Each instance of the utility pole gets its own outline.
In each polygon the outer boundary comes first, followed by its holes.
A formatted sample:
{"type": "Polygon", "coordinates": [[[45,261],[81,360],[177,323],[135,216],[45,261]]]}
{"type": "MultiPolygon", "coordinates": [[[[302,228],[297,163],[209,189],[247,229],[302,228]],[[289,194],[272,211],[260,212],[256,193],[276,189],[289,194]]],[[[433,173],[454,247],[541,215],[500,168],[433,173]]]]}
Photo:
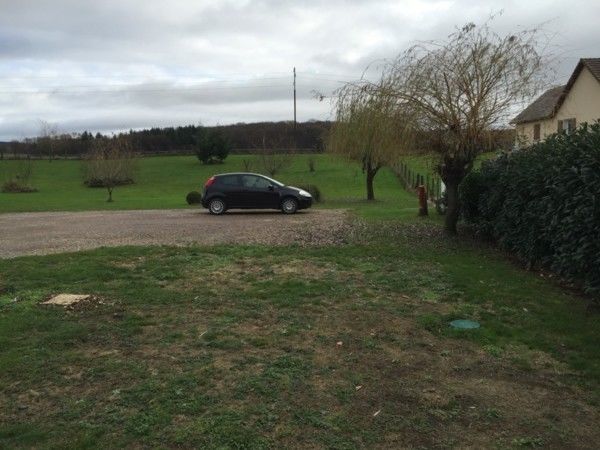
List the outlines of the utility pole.
{"type": "Polygon", "coordinates": [[[296,130],[297,119],[296,112],[296,69],[294,66],[293,71],[293,90],[294,110],[294,133],[296,130]]]}

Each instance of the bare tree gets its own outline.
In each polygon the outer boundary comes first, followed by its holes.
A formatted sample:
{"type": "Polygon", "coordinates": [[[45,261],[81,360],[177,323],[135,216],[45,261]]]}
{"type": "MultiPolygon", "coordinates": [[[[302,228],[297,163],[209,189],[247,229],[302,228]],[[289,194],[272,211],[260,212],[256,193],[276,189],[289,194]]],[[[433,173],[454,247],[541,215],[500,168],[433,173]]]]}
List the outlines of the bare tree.
{"type": "Polygon", "coordinates": [[[95,140],[89,153],[84,163],[84,175],[86,182],[89,186],[101,186],[106,188],[108,192],[108,203],[113,201],[112,194],[115,187],[120,185],[129,184],[133,182],[134,173],[137,167],[136,160],[136,155],[129,140],[122,136],[113,139],[104,138],[95,140]]]}
{"type": "Polygon", "coordinates": [[[242,160],[242,165],[244,172],[251,172],[253,167],[253,160],[249,158],[244,157],[242,160]]]}
{"type": "Polygon", "coordinates": [[[271,177],[275,177],[279,173],[289,167],[293,161],[293,149],[286,148],[282,148],[279,140],[266,138],[265,134],[263,134],[259,146],[257,146],[260,164],[263,170],[268,173],[271,177]]]}
{"type": "Polygon", "coordinates": [[[448,206],[445,221],[446,231],[455,235],[459,212],[458,186],[472,168],[477,155],[489,148],[493,129],[505,124],[514,105],[529,98],[546,84],[548,72],[544,55],[538,50],[542,36],[537,29],[506,35],[500,35],[492,31],[488,22],[479,27],[470,23],[449,36],[446,41],[424,43],[413,47],[399,56],[385,71],[385,90],[375,85],[373,88],[393,97],[400,108],[410,113],[412,138],[402,141],[414,149],[436,152],[439,157],[437,169],[447,189],[448,206]]]}
{"type": "Polygon", "coordinates": [[[8,193],[24,193],[35,192],[38,190],[31,186],[31,180],[33,173],[33,164],[29,156],[26,158],[17,160],[12,164],[6,166],[6,171],[3,175],[3,181],[0,191],[8,193]]]}
{"type": "Polygon", "coordinates": [[[49,162],[53,161],[56,144],[56,142],[58,135],[58,128],[55,124],[51,124],[46,121],[40,120],[40,133],[37,139],[37,143],[40,153],[44,153],[47,154],[49,162]]]}
{"type": "Polygon", "coordinates": [[[409,134],[408,130],[404,130],[407,119],[402,110],[398,106],[395,98],[387,94],[386,80],[382,79],[379,84],[373,85],[366,82],[350,83],[345,85],[337,91],[334,99],[336,120],[330,131],[327,144],[328,151],[343,156],[360,163],[366,179],[367,200],[374,200],[374,179],[380,168],[396,163],[399,155],[407,147],[399,144],[399,139],[406,138],[409,134]]]}

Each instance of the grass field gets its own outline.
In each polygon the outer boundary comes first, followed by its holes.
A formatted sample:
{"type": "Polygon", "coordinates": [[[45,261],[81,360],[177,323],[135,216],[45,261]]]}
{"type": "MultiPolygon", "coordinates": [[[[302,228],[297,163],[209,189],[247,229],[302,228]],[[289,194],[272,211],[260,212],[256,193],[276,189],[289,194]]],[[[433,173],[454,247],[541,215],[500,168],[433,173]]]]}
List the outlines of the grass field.
{"type": "MultiPolygon", "coordinates": [[[[184,198],[190,190],[200,190],[206,179],[215,173],[243,171],[242,159],[251,159],[255,161],[255,171],[261,171],[257,158],[253,156],[233,156],[229,157],[223,165],[205,166],[192,156],[151,157],[140,159],[136,184],[115,189],[113,203],[106,203],[107,195],[105,189],[93,189],[85,187],[82,181],[80,161],[35,161],[32,184],[40,192],[27,194],[0,194],[0,212],[101,210],[108,209],[159,209],[188,207],[184,198]]],[[[288,185],[316,184],[322,192],[325,201],[318,207],[337,208],[342,207],[361,212],[364,216],[379,218],[408,218],[416,215],[418,207],[415,197],[403,190],[390,169],[383,170],[376,177],[375,186],[377,202],[370,204],[365,201],[366,195],[364,176],[359,165],[327,155],[316,155],[316,172],[310,173],[308,167],[308,155],[296,155],[290,168],[275,177],[288,185]]],[[[0,172],[5,178],[17,161],[0,161],[0,172]]]]}
{"type": "MultiPolygon", "coordinates": [[[[290,184],[318,184],[326,200],[320,207],[343,207],[371,220],[352,220],[343,244],[317,248],[294,246],[124,247],[65,254],[0,260],[0,448],[198,448],[231,449],[292,448],[593,448],[600,439],[600,352],[600,318],[578,294],[563,289],[552,277],[522,270],[501,253],[476,242],[442,237],[438,215],[424,221],[416,217],[415,197],[402,190],[392,173],[386,170],[376,177],[376,203],[364,202],[364,178],[358,166],[320,154],[315,174],[308,171],[307,156],[298,156],[291,168],[276,178],[290,184]],[[51,295],[62,292],[92,294],[92,300],[72,309],[39,305],[51,295]],[[482,328],[462,332],[449,328],[449,321],[460,318],[478,320],[482,328]]],[[[163,208],[184,208],[185,193],[198,188],[213,172],[242,171],[242,157],[233,156],[222,166],[203,167],[192,157],[162,157],[141,159],[138,184],[116,189],[114,204],[105,203],[105,191],[82,187],[78,161],[36,161],[34,184],[41,191],[34,194],[0,194],[0,212],[16,211],[163,208]]]]}
{"type": "Polygon", "coordinates": [[[389,223],[374,236],[345,246],[314,249],[294,247],[122,248],[0,261],[0,447],[85,448],[145,447],[218,448],[378,448],[519,447],[588,448],[600,438],[598,406],[600,359],[597,349],[600,327],[597,316],[587,314],[583,302],[536,275],[518,270],[494,251],[440,238],[421,236],[424,228],[389,223]],[[98,299],[73,310],[38,305],[50,294],[60,292],[90,293],[98,299]],[[447,323],[456,317],[480,320],[482,329],[462,333],[450,330],[447,323]]]}

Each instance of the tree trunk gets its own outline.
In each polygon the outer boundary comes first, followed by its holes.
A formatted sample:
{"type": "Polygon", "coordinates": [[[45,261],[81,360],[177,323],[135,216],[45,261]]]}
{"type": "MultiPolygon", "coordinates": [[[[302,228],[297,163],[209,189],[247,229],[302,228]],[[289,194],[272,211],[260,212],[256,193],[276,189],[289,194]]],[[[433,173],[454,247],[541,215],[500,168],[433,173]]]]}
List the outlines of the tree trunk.
{"type": "Polygon", "coordinates": [[[109,196],[107,200],[107,202],[111,202],[113,201],[112,196],[112,194],[113,188],[109,187],[110,188],[107,188],[109,196]]]}
{"type": "Polygon", "coordinates": [[[375,199],[374,196],[374,189],[373,185],[374,175],[371,171],[367,171],[366,181],[367,193],[367,200],[371,201],[375,199]]]}
{"type": "Polygon", "coordinates": [[[371,201],[375,200],[374,193],[374,179],[379,169],[379,166],[373,166],[370,161],[369,161],[364,164],[364,169],[366,173],[367,201],[371,201]]]}
{"type": "Polygon", "coordinates": [[[452,177],[444,181],[446,186],[447,200],[448,203],[445,218],[445,232],[452,235],[457,235],[457,223],[459,218],[460,206],[459,202],[458,191],[460,180],[456,178],[452,177]]]}

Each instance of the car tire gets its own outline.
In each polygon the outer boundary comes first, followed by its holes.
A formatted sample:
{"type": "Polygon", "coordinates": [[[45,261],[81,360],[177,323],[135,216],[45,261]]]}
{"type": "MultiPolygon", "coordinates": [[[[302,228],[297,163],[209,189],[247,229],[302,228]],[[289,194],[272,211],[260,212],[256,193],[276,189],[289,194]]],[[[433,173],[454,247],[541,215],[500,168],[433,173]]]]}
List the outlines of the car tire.
{"type": "Polygon", "coordinates": [[[214,215],[220,215],[224,213],[226,209],[226,206],[224,200],[220,198],[211,199],[208,205],[209,212],[214,215]]]}
{"type": "Polygon", "coordinates": [[[283,200],[281,205],[281,209],[284,214],[295,214],[298,209],[298,201],[292,197],[288,197],[283,200]]]}

